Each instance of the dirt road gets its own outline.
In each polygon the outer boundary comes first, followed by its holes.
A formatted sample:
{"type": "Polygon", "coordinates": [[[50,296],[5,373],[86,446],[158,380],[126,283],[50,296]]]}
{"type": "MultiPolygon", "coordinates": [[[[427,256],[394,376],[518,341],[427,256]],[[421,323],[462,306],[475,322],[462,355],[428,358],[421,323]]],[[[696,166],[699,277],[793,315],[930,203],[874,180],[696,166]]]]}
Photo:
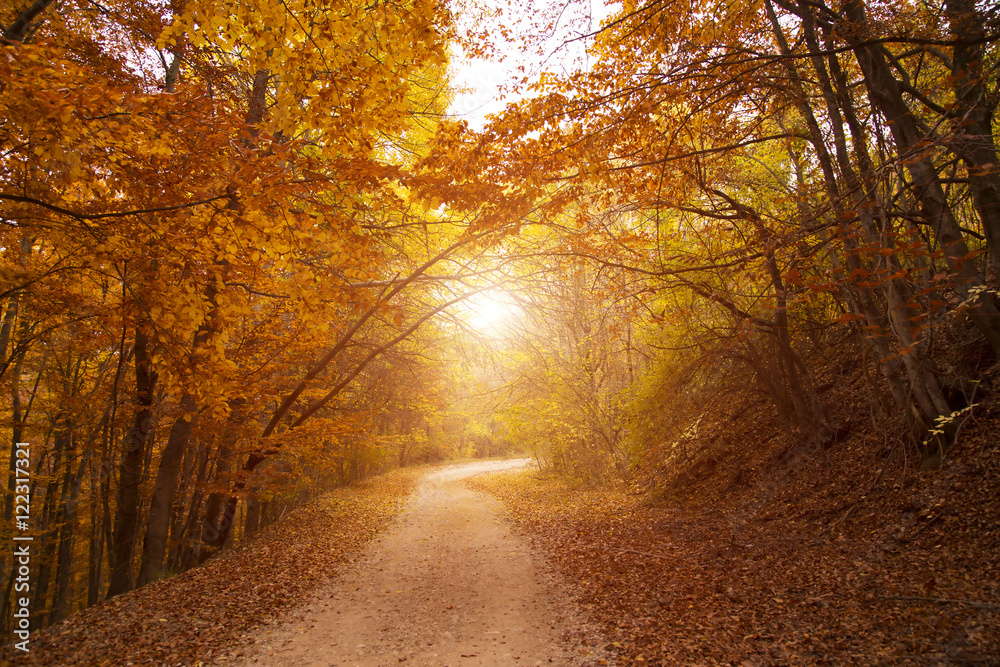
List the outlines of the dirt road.
{"type": "Polygon", "coordinates": [[[438,667],[460,665],[604,665],[607,657],[591,646],[601,646],[560,587],[522,539],[512,534],[499,518],[496,501],[470,491],[461,480],[477,473],[526,465],[524,460],[456,465],[431,472],[421,480],[400,518],[346,573],[278,627],[260,633],[245,666],[423,665],[438,667]]]}

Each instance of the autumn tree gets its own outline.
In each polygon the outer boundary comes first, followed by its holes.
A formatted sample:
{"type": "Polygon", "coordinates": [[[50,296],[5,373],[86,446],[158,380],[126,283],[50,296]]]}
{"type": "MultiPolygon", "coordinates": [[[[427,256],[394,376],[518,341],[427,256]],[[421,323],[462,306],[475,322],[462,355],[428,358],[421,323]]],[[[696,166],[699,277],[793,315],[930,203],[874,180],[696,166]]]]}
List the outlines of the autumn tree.
{"type": "Polygon", "coordinates": [[[246,513],[261,515],[260,499],[283,491],[288,475],[308,478],[345,443],[371,429],[379,407],[349,389],[355,381],[378,389],[377,374],[407,361],[407,340],[463,296],[461,266],[481,252],[500,216],[487,219],[474,205],[454,214],[435,212],[447,182],[411,170],[448,101],[446,44],[451,20],[443,5],[419,1],[362,7],[345,4],[182,3],[35,3],[6,11],[0,73],[2,142],[4,391],[13,397],[11,440],[36,442],[37,526],[55,589],[40,586],[34,609],[42,621],[191,565],[231,538],[237,506],[248,488],[259,491],[246,513]],[[86,577],[74,565],[85,551],[86,577]]]}
{"type": "Polygon", "coordinates": [[[988,29],[997,17],[973,3],[951,4],[941,13],[924,6],[857,2],[834,8],[825,4],[755,1],[738,3],[629,2],[592,35],[592,68],[564,75],[542,74],[530,88],[536,95],[511,107],[476,137],[457,127],[430,162],[443,165],[454,154],[471,182],[481,178],[508,183],[511,195],[533,201],[547,218],[562,215],[584,196],[604,210],[628,209],[646,221],[645,235],[618,237],[602,226],[591,226],[592,249],[577,253],[602,267],[622,267],[651,280],[638,282],[639,290],[681,290],[695,295],[729,321],[722,347],[738,349],[801,441],[827,441],[838,433],[798,351],[813,331],[837,325],[855,326],[883,373],[894,411],[908,421],[916,437],[947,450],[955,431],[935,427],[964,405],[960,392],[977,362],[947,378],[935,362],[935,335],[953,317],[969,317],[993,358],[998,317],[991,287],[996,277],[983,257],[993,251],[991,193],[996,166],[984,167],[993,148],[992,124],[996,109],[995,40],[988,29]],[[957,26],[988,26],[958,34],[957,26]]]}

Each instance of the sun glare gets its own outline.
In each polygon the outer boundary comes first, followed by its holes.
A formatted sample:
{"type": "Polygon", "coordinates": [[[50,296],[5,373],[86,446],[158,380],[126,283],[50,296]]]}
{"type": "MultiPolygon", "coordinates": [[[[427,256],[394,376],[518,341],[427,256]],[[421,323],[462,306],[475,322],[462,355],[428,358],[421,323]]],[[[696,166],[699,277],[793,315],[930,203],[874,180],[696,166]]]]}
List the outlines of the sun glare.
{"type": "Polygon", "coordinates": [[[517,307],[503,299],[503,295],[482,294],[470,300],[469,304],[470,318],[470,324],[479,331],[494,331],[504,325],[515,313],[517,307]]]}
{"type": "Polygon", "coordinates": [[[486,324],[491,324],[499,320],[503,317],[503,309],[501,305],[493,301],[489,301],[480,307],[477,314],[477,318],[482,322],[486,324]]]}

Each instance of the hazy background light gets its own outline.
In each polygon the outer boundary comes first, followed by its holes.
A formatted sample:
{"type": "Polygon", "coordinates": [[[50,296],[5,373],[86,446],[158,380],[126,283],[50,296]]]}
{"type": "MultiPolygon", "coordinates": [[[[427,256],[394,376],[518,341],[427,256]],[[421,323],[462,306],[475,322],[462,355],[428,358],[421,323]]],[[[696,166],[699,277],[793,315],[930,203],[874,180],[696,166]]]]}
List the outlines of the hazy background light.
{"type": "Polygon", "coordinates": [[[594,31],[621,7],[621,3],[598,0],[533,0],[520,4],[495,5],[492,0],[466,0],[455,5],[459,31],[484,31],[491,35],[490,40],[495,54],[492,58],[468,57],[460,45],[454,48],[452,56],[454,83],[461,92],[456,95],[450,108],[452,115],[467,121],[472,129],[479,130],[485,126],[485,116],[501,112],[508,104],[522,99],[523,80],[535,81],[542,70],[567,73],[589,67],[586,48],[591,40],[577,39],[594,31]],[[518,41],[508,42],[503,38],[502,27],[518,41]],[[548,33],[542,31],[551,24],[555,29],[548,33]]]}
{"type": "Polygon", "coordinates": [[[494,334],[499,333],[505,328],[521,317],[522,311],[509,294],[500,290],[491,290],[472,297],[465,303],[467,310],[467,320],[471,328],[482,334],[494,334]]]}

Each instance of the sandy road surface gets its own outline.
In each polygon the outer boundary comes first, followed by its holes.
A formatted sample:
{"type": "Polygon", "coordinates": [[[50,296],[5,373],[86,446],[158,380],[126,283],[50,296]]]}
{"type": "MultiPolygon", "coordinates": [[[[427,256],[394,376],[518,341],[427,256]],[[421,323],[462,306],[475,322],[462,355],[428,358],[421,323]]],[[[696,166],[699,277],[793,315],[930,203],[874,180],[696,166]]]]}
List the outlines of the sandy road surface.
{"type": "Polygon", "coordinates": [[[455,465],[431,472],[421,480],[398,521],[355,562],[352,568],[279,626],[259,633],[244,665],[329,667],[335,665],[387,666],[404,664],[441,667],[460,665],[594,665],[607,656],[593,654],[584,644],[598,644],[578,613],[524,541],[511,533],[499,518],[497,502],[469,490],[460,480],[477,473],[526,465],[524,460],[455,465]]]}

